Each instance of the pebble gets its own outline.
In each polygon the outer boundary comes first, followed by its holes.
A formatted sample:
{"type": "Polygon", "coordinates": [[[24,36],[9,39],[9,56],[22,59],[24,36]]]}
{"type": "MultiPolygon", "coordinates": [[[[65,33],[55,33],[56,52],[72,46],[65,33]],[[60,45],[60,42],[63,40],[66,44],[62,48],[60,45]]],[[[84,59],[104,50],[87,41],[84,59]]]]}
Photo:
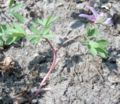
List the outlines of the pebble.
{"type": "Polygon", "coordinates": [[[108,77],[108,81],[110,81],[112,83],[120,83],[120,76],[114,74],[110,74],[108,77]]]}
{"type": "Polygon", "coordinates": [[[38,90],[37,87],[33,87],[32,89],[31,87],[31,92],[34,93],[38,90]]]}
{"type": "Polygon", "coordinates": [[[56,7],[61,7],[65,5],[62,3],[58,3],[60,4],[56,4],[56,7]]]}
{"type": "Polygon", "coordinates": [[[103,8],[107,10],[109,10],[112,6],[112,4],[111,3],[105,4],[100,7],[103,8]]]}
{"type": "Polygon", "coordinates": [[[37,99],[33,99],[32,102],[32,104],[37,104],[38,102],[38,100],[37,99]]]}

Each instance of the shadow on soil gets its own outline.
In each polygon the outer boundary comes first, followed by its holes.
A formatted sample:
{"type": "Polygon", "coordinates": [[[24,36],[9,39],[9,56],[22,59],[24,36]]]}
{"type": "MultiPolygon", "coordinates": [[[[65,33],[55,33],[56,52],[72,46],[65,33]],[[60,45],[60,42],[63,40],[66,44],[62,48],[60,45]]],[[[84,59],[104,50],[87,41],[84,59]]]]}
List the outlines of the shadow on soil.
{"type": "Polygon", "coordinates": [[[29,62],[28,69],[31,70],[39,70],[40,73],[44,72],[45,73],[49,72],[48,71],[48,65],[52,60],[52,51],[50,50],[46,51],[48,52],[39,53],[39,55],[35,57],[32,61],[29,62]]]}
{"type": "Polygon", "coordinates": [[[71,24],[71,28],[74,29],[81,27],[83,25],[88,23],[89,22],[85,19],[80,17],[79,16],[80,13],[84,13],[84,11],[80,11],[79,13],[73,12],[71,15],[71,17],[75,20],[77,20],[75,22],[71,24]]]}
{"type": "Polygon", "coordinates": [[[103,61],[107,67],[108,67],[109,71],[118,71],[118,65],[116,60],[119,58],[120,58],[119,54],[120,56],[120,50],[114,49],[110,49],[109,52],[109,57],[107,59],[103,59],[103,61]]]}
{"type": "Polygon", "coordinates": [[[100,0],[100,3],[104,4],[109,2],[109,0],[100,0]]]}
{"type": "MultiPolygon", "coordinates": [[[[66,57],[64,67],[67,67],[67,72],[70,72],[70,68],[74,66],[74,65],[80,63],[78,62],[83,62],[82,57],[81,59],[80,54],[77,54],[72,56],[66,55],[66,57]]],[[[64,68],[63,67],[63,69],[64,69],[64,68]]]]}

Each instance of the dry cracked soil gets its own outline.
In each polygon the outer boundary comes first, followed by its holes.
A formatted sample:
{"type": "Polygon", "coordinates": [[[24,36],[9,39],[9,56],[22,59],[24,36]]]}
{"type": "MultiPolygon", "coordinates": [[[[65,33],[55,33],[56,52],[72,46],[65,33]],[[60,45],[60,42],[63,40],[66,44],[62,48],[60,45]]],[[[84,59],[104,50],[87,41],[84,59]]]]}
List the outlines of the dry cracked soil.
{"type": "MultiPolygon", "coordinates": [[[[41,91],[39,96],[35,96],[34,92],[35,92],[40,82],[46,74],[52,60],[51,48],[49,46],[44,40],[37,45],[33,45],[27,41],[24,41],[22,45],[18,43],[18,44],[10,46],[9,48],[5,50],[0,52],[0,58],[7,57],[11,57],[16,63],[13,70],[11,74],[2,75],[1,72],[0,79],[0,104],[120,104],[120,57],[120,26],[118,23],[116,29],[114,26],[110,26],[106,27],[107,26],[99,25],[98,27],[100,31],[100,36],[97,37],[100,38],[109,39],[109,54],[110,54],[108,59],[103,59],[99,57],[94,57],[87,53],[86,48],[81,44],[80,40],[82,36],[85,29],[85,23],[78,17],[79,11],[76,7],[80,0],[16,0],[16,2],[20,2],[25,4],[25,7],[22,8],[21,13],[29,20],[36,18],[45,18],[50,15],[56,16],[58,18],[55,22],[52,27],[53,32],[55,36],[51,42],[56,48],[58,44],[57,36],[62,37],[66,37],[66,39],[72,39],[77,36],[81,36],[80,37],[66,45],[59,51],[58,56],[59,61],[56,67],[45,84],[42,91],[41,91]]],[[[120,14],[120,0],[93,0],[93,5],[98,11],[103,12],[110,16],[116,13],[120,14]]],[[[8,21],[10,20],[5,16],[8,15],[2,12],[3,9],[1,5],[0,10],[0,21],[8,21]]]]}

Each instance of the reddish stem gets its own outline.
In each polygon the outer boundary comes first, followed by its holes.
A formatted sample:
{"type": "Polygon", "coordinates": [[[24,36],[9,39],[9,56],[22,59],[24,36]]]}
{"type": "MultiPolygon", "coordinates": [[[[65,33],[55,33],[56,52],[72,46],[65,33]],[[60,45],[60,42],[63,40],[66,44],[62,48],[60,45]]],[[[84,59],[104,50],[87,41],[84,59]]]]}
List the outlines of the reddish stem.
{"type": "Polygon", "coordinates": [[[51,73],[55,68],[57,64],[57,54],[58,52],[63,46],[64,45],[68,43],[73,40],[77,39],[77,38],[81,36],[75,36],[77,37],[67,40],[69,41],[64,42],[62,46],[61,46],[57,49],[54,48],[50,41],[46,38],[45,39],[46,41],[50,46],[52,50],[53,56],[53,60],[51,64],[48,72],[43,79],[40,84],[38,90],[37,90],[35,95],[37,96],[39,93],[46,80],[48,79],[51,73]]]}
{"type": "Polygon", "coordinates": [[[52,45],[48,39],[46,39],[46,40],[52,49],[53,56],[53,60],[51,64],[48,72],[45,76],[41,82],[37,91],[35,95],[37,96],[39,93],[46,80],[48,79],[53,69],[55,69],[55,67],[57,63],[57,54],[58,50],[54,49],[53,45],[52,45]]]}

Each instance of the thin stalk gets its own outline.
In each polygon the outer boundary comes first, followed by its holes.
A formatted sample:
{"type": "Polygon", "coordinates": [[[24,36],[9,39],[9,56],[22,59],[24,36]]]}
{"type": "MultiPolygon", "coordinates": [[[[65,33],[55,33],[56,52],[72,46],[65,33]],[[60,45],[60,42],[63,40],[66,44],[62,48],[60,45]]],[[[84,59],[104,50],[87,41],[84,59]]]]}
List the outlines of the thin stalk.
{"type": "Polygon", "coordinates": [[[66,44],[73,40],[77,39],[77,38],[81,36],[76,36],[76,37],[68,40],[63,43],[63,45],[56,49],[54,48],[50,41],[46,38],[45,39],[47,43],[48,43],[52,50],[53,58],[53,60],[51,64],[48,72],[43,79],[39,85],[39,87],[35,94],[37,96],[40,92],[40,91],[43,86],[45,82],[49,77],[51,73],[55,68],[58,62],[57,58],[57,54],[60,49],[66,44]]]}
{"type": "Polygon", "coordinates": [[[51,64],[48,72],[45,76],[41,82],[37,91],[35,95],[37,96],[39,93],[46,80],[48,79],[53,69],[55,69],[55,67],[57,63],[57,54],[58,50],[54,49],[53,45],[52,45],[48,39],[46,39],[46,40],[52,49],[53,56],[53,60],[51,64]]]}

